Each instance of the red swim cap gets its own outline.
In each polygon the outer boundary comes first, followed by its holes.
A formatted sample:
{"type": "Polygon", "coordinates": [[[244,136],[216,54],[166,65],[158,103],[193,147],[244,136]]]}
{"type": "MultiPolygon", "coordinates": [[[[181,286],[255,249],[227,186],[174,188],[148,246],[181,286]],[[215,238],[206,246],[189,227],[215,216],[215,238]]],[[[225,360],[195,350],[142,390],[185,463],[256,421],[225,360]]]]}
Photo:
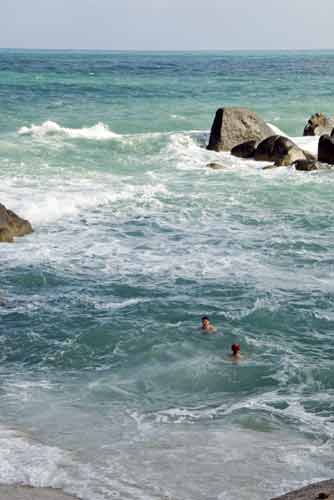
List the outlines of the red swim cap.
{"type": "Polygon", "coordinates": [[[231,347],[231,348],[234,354],[235,353],[236,353],[240,351],[240,345],[238,344],[233,344],[231,347]]]}

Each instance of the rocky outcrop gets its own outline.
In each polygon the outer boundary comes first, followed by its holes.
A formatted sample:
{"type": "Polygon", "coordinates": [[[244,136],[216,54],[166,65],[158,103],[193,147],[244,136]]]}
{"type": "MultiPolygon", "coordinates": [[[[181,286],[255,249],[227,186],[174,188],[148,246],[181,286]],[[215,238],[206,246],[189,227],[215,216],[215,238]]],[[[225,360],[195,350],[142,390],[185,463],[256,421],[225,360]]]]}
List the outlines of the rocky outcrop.
{"type": "Polygon", "coordinates": [[[320,136],[324,134],[330,134],[334,127],[334,119],[328,117],[322,113],[316,113],[310,117],[306,126],[305,125],[303,136],[320,136]]]}
{"type": "Polygon", "coordinates": [[[319,170],[321,166],[320,167],[320,163],[315,160],[311,160],[305,159],[307,160],[298,160],[293,163],[293,165],[297,171],[312,171],[319,170]]]}
{"type": "Polygon", "coordinates": [[[271,128],[260,118],[253,112],[245,108],[225,107],[217,110],[212,126],[210,136],[209,143],[206,149],[217,151],[229,151],[235,146],[240,144],[245,141],[254,140],[260,141],[273,134],[271,128]]]}
{"type": "Polygon", "coordinates": [[[231,149],[231,154],[234,156],[241,158],[249,159],[254,157],[255,151],[258,144],[258,140],[251,140],[244,142],[236,146],[231,149]]]}
{"type": "Polygon", "coordinates": [[[288,493],[282,496],[275,498],[271,500],[324,500],[328,499],[333,500],[334,498],[334,480],[328,480],[309,485],[303,488],[288,493]]]}
{"type": "Polygon", "coordinates": [[[0,204],[0,242],[13,242],[15,237],[20,237],[32,233],[33,231],[32,227],[29,221],[21,218],[16,214],[12,211],[7,209],[4,205],[0,204]]]}
{"type": "Polygon", "coordinates": [[[274,135],[267,138],[261,142],[257,147],[254,154],[254,159],[258,161],[273,161],[276,166],[286,166],[290,165],[298,160],[306,160],[307,158],[306,154],[292,141],[289,138],[278,135],[274,135]]]}
{"type": "Polygon", "coordinates": [[[324,135],[320,137],[318,147],[318,159],[321,163],[322,162],[334,165],[334,135],[330,136],[331,135],[324,135]]]}

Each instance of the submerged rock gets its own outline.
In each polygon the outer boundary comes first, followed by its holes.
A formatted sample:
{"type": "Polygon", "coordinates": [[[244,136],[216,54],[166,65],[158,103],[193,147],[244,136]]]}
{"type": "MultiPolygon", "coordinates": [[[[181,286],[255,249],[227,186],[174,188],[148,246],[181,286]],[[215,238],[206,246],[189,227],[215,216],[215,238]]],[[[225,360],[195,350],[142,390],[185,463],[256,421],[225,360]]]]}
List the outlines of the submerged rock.
{"type": "Polygon", "coordinates": [[[307,160],[298,160],[293,163],[293,167],[294,166],[296,170],[301,171],[310,171],[319,170],[320,168],[320,164],[318,161],[314,160],[310,160],[306,159],[307,160]]]}
{"type": "Polygon", "coordinates": [[[212,162],[213,163],[210,163],[206,165],[208,169],[209,168],[215,170],[221,170],[226,168],[225,165],[220,164],[212,162]]]}
{"type": "Polygon", "coordinates": [[[12,211],[7,209],[4,205],[0,204],[0,242],[13,242],[14,237],[18,237],[23,236],[29,234],[33,232],[30,222],[20,217],[12,211]]]}
{"type": "Polygon", "coordinates": [[[331,136],[327,135],[322,135],[319,140],[318,151],[318,159],[321,163],[322,162],[334,165],[334,135],[331,136]]]}
{"type": "Polygon", "coordinates": [[[328,480],[309,485],[303,488],[288,493],[282,496],[275,498],[271,500],[318,500],[330,498],[334,498],[334,480],[328,480]]]}
{"type": "Polygon", "coordinates": [[[291,139],[278,135],[273,135],[263,140],[257,147],[254,154],[254,159],[258,161],[273,161],[276,166],[287,166],[298,160],[303,160],[307,159],[306,155],[303,150],[298,147],[291,139]]]}
{"type": "Polygon", "coordinates": [[[212,126],[210,136],[209,143],[206,149],[217,151],[230,151],[233,147],[250,140],[262,140],[272,134],[272,129],[260,118],[253,112],[245,108],[225,107],[217,110],[212,126]]]}
{"type": "Polygon", "coordinates": [[[241,158],[249,159],[254,157],[255,152],[258,142],[257,140],[251,140],[244,142],[236,146],[231,149],[231,154],[234,156],[241,158]]]}
{"type": "Polygon", "coordinates": [[[334,126],[334,119],[328,117],[322,113],[316,113],[310,117],[307,124],[304,129],[303,136],[320,136],[324,134],[330,134],[334,126]]]}

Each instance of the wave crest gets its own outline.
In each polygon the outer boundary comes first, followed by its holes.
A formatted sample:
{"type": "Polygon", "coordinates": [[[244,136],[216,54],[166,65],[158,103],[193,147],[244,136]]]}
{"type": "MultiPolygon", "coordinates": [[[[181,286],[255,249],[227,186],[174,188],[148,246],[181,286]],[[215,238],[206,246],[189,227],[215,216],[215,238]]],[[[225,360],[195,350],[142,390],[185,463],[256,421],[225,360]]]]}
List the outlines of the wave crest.
{"type": "Polygon", "coordinates": [[[51,135],[62,135],[71,138],[77,139],[100,140],[107,140],[120,138],[122,136],[109,129],[108,125],[100,122],[90,127],[85,127],[76,129],[74,128],[68,128],[60,126],[58,123],[49,120],[39,125],[32,124],[30,127],[23,126],[18,131],[18,135],[30,135],[34,137],[45,137],[51,135]]]}

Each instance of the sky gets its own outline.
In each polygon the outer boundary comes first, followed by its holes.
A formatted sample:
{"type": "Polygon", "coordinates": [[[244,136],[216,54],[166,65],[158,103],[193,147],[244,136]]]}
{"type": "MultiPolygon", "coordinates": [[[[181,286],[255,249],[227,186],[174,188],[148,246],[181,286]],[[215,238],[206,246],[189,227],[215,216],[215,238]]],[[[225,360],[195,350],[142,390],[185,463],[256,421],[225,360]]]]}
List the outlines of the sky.
{"type": "Polygon", "coordinates": [[[243,49],[303,49],[334,48],[334,0],[260,0],[81,0],[0,0],[0,48],[78,49],[125,50],[220,50],[243,49]]]}

